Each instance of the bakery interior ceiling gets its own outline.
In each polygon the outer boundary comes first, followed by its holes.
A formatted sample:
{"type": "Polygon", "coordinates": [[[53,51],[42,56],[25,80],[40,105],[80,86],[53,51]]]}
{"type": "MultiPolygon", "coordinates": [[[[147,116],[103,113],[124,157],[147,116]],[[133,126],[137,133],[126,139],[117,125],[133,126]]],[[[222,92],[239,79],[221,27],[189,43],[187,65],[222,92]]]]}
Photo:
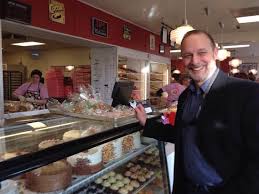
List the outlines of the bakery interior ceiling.
{"type": "MultiPolygon", "coordinates": [[[[250,7],[253,12],[259,13],[258,0],[219,0],[215,1],[207,0],[187,0],[187,13],[188,23],[196,29],[201,29],[209,31],[218,42],[221,40],[219,22],[224,23],[223,43],[232,44],[248,43],[254,46],[258,44],[259,49],[259,23],[239,24],[234,16],[250,11],[250,7]],[[210,14],[206,14],[205,8],[208,8],[210,14]]],[[[155,33],[159,34],[162,21],[173,28],[175,28],[183,23],[184,15],[184,1],[178,0],[134,0],[130,2],[126,0],[78,0],[80,1],[124,19],[155,33]]]]}

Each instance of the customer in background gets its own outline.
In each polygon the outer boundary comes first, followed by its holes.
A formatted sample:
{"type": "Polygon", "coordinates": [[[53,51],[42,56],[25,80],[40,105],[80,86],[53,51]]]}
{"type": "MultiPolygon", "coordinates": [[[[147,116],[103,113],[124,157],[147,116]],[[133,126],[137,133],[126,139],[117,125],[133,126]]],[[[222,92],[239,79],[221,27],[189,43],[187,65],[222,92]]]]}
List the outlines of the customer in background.
{"type": "Polygon", "coordinates": [[[148,119],[142,105],[138,105],[136,109],[136,116],[140,122],[144,127],[143,135],[163,141],[175,143],[175,162],[173,194],[259,194],[259,188],[259,85],[253,82],[229,77],[216,67],[217,48],[213,39],[206,31],[194,30],[187,33],[184,37],[181,44],[181,53],[186,68],[192,80],[190,86],[179,96],[176,118],[174,127],[170,125],[164,125],[160,122],[148,119]]]}
{"type": "Polygon", "coordinates": [[[17,89],[13,92],[13,96],[17,98],[21,101],[26,102],[24,101],[29,102],[33,105],[35,110],[37,110],[44,109],[46,105],[48,97],[48,93],[47,89],[44,84],[43,84],[40,82],[42,78],[42,72],[36,69],[31,72],[31,81],[23,84],[17,89]]]}
{"type": "Polygon", "coordinates": [[[178,99],[180,95],[185,89],[188,85],[189,81],[190,80],[188,76],[184,75],[183,77],[181,74],[172,74],[172,82],[169,84],[163,87],[157,91],[157,96],[159,96],[166,99],[166,105],[169,106],[176,101],[178,101],[178,99]],[[184,83],[185,85],[182,84],[184,83]]]}

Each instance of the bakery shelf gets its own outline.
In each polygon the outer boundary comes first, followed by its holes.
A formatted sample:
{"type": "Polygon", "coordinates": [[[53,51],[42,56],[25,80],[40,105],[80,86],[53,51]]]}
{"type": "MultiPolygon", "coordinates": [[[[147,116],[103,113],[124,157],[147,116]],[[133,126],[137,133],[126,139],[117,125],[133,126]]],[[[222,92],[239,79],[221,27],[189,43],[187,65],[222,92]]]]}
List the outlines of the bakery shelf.
{"type": "Polygon", "coordinates": [[[137,194],[138,193],[146,187],[152,182],[155,180],[156,176],[155,174],[153,177],[152,177],[138,188],[138,189],[133,192],[132,194],[137,194]]]}
{"type": "MultiPolygon", "coordinates": [[[[114,161],[111,162],[105,165],[104,169],[92,175],[88,176],[83,176],[73,181],[71,186],[67,188],[64,192],[65,194],[69,194],[74,192],[93,181],[102,176],[110,171],[115,169],[126,163],[134,158],[139,155],[143,153],[148,149],[156,145],[157,142],[155,141],[147,145],[143,145],[143,147],[137,150],[127,154],[123,157],[114,161]]],[[[146,182],[145,185],[147,185],[146,182]]],[[[150,182],[152,182],[151,180],[150,182]]]]}

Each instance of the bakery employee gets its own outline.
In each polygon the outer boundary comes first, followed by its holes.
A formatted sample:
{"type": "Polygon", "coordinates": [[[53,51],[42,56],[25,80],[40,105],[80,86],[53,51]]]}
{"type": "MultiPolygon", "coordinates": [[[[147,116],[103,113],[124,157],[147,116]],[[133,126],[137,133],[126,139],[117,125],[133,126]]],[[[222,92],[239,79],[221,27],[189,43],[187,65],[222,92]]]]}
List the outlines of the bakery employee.
{"type": "Polygon", "coordinates": [[[44,84],[40,83],[40,81],[42,77],[42,72],[36,69],[31,72],[31,81],[23,84],[13,92],[13,95],[21,101],[25,102],[23,101],[29,102],[33,104],[35,110],[45,109],[48,97],[48,93],[47,89],[44,84]]]}

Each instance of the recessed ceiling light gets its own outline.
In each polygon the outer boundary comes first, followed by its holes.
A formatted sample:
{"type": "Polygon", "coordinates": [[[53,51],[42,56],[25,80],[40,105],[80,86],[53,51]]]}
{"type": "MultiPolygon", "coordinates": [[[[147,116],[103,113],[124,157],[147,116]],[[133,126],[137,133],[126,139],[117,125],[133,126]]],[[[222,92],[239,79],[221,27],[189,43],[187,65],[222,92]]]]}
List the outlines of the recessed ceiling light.
{"type": "Polygon", "coordinates": [[[237,21],[240,23],[248,23],[259,22],[259,15],[255,15],[251,16],[246,16],[236,17],[237,21]]]}
{"type": "Polygon", "coordinates": [[[237,48],[241,48],[250,47],[250,45],[249,44],[245,44],[243,45],[226,45],[222,47],[225,49],[237,48]]]}
{"type": "Polygon", "coordinates": [[[180,53],[182,51],[180,50],[170,50],[170,53],[180,53]]]}
{"type": "Polygon", "coordinates": [[[28,41],[30,42],[23,42],[17,43],[13,43],[10,45],[18,46],[27,47],[28,46],[32,46],[45,45],[45,43],[36,42],[32,41],[28,41]]]}

